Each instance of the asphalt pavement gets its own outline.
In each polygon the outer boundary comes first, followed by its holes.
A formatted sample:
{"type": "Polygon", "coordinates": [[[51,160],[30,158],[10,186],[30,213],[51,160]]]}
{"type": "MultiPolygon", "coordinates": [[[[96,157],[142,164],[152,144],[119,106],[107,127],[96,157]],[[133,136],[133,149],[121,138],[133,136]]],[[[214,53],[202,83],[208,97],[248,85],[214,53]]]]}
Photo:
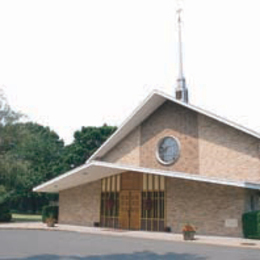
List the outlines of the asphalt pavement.
{"type": "Polygon", "coordinates": [[[252,248],[233,247],[197,244],[192,242],[160,241],[150,239],[127,237],[119,237],[107,235],[79,233],[77,232],[41,230],[0,230],[0,260],[99,260],[97,259],[106,260],[158,260],[204,260],[208,259],[213,260],[219,259],[224,260],[260,260],[260,250],[252,248]]]}

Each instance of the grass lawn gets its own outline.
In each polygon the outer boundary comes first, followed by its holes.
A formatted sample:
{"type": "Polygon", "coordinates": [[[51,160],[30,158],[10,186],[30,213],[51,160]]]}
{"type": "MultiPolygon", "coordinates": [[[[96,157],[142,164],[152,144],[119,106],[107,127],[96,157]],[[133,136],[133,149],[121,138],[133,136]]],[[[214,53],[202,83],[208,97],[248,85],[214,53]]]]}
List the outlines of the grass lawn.
{"type": "Polygon", "coordinates": [[[19,214],[13,213],[12,216],[12,221],[15,222],[37,222],[42,221],[42,216],[40,215],[24,214],[19,214]]]}

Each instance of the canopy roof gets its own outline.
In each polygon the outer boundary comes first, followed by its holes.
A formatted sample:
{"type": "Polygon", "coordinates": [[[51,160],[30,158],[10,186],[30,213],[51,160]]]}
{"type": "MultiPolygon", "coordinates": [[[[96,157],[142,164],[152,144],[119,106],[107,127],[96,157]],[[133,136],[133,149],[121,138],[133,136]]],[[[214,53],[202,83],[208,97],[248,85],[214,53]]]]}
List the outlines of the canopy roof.
{"type": "Polygon", "coordinates": [[[33,189],[33,191],[38,192],[45,192],[56,193],[62,190],[68,189],[74,187],[92,182],[100,179],[106,177],[128,171],[139,173],[143,173],[166,176],[169,177],[187,180],[190,180],[215,184],[226,185],[230,186],[246,188],[251,189],[260,190],[260,183],[252,183],[240,181],[235,181],[226,179],[222,179],[198,175],[179,172],[165,171],[157,169],[149,168],[145,168],[126,165],[113,164],[111,163],[96,161],[92,162],[84,165],[74,169],[41,185],[40,185],[33,189]]]}

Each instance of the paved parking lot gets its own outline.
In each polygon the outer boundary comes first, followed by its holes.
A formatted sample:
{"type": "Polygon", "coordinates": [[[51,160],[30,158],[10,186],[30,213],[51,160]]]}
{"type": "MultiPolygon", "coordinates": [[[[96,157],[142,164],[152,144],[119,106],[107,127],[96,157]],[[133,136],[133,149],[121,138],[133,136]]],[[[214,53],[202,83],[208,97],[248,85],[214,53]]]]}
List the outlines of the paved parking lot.
{"type": "Polygon", "coordinates": [[[0,260],[11,260],[96,260],[100,259],[105,260],[144,260],[148,259],[155,260],[204,260],[208,259],[249,260],[260,260],[260,249],[241,248],[220,246],[204,245],[190,243],[152,240],[139,238],[117,237],[102,235],[85,234],[72,232],[56,231],[24,230],[0,230],[0,260]]]}

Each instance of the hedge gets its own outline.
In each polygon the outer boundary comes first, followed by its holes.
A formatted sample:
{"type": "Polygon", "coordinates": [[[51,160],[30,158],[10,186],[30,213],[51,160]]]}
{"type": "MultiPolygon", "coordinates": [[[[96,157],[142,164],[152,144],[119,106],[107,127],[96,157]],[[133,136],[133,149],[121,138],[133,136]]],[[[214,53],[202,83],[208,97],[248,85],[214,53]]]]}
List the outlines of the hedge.
{"type": "Polygon", "coordinates": [[[57,223],[58,221],[58,206],[44,206],[42,210],[42,220],[45,224],[47,218],[52,218],[56,219],[57,223]]]}
{"type": "Polygon", "coordinates": [[[6,206],[6,203],[1,203],[0,206],[0,222],[10,222],[12,218],[12,216],[9,208],[7,204],[6,206]]]}
{"type": "Polygon", "coordinates": [[[256,239],[260,239],[260,210],[256,211],[254,211],[245,213],[243,214],[242,219],[243,231],[245,238],[256,239]]]}

